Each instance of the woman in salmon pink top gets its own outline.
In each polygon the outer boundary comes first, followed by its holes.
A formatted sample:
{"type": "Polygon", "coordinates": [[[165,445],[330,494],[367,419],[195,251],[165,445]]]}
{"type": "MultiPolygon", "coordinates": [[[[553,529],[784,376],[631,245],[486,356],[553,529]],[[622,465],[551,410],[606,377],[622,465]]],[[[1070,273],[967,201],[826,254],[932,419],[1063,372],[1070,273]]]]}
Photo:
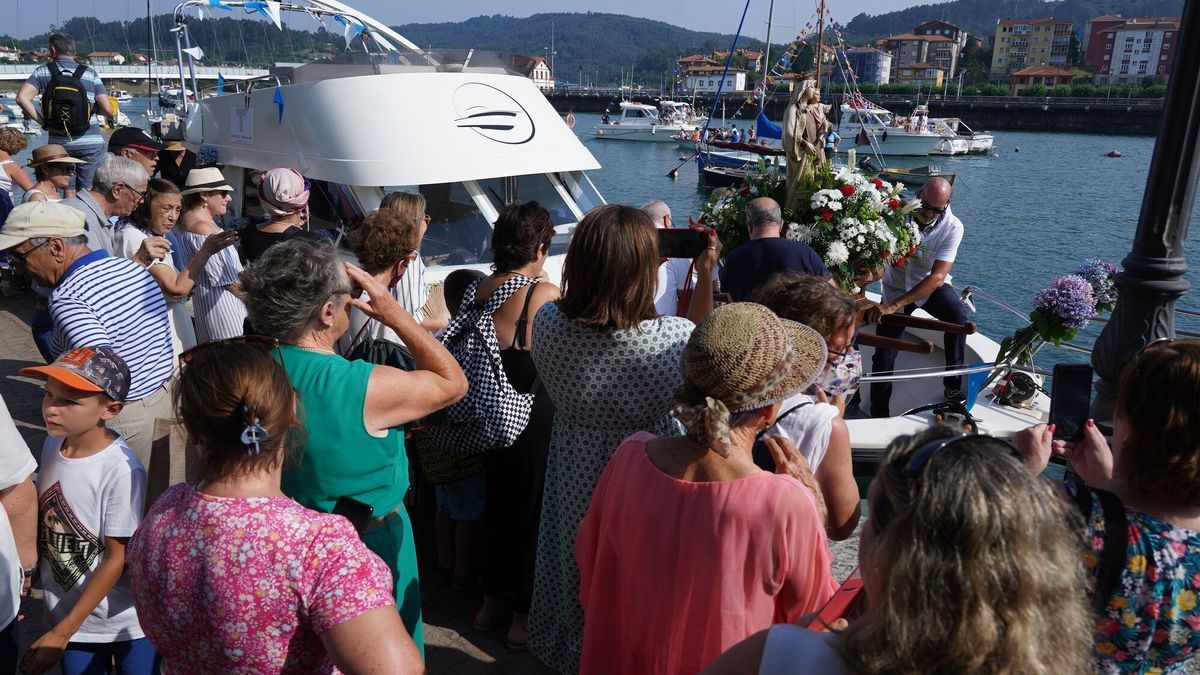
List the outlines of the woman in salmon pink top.
{"type": "Polygon", "coordinates": [[[207,343],[181,354],[183,368],[176,394],[179,410],[190,439],[199,449],[203,482],[197,487],[182,483],[167,490],[154,504],[129,544],[127,557],[135,602],[147,635],[164,659],[164,671],[175,673],[424,673],[422,658],[399,617],[392,594],[392,580],[386,563],[366,548],[346,517],[309,511],[281,493],[280,485],[286,442],[296,425],[296,398],[285,371],[271,359],[267,344],[228,344],[207,343]]]}
{"type": "Polygon", "coordinates": [[[644,431],[627,438],[606,467],[578,533],[575,547],[581,578],[580,600],[585,614],[581,675],[643,674],[680,675],[697,673],[730,646],[774,624],[791,622],[820,607],[835,591],[820,499],[814,493],[815,482],[795,447],[780,438],[766,439],[781,473],[765,473],[753,463],[751,451],[757,434],[773,425],[781,400],[807,386],[821,373],[827,354],[823,339],[808,326],[781,320],[760,304],[734,303],[715,310],[693,331],[683,355],[684,384],[677,395],[674,412],[689,431],[687,437],[659,439],[644,431]]]}

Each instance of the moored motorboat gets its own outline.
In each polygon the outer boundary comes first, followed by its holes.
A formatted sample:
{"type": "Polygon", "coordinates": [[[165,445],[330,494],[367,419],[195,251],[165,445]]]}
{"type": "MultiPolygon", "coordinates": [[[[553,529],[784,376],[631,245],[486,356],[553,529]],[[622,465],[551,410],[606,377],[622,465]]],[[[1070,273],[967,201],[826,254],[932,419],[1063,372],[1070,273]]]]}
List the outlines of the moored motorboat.
{"type": "Polygon", "coordinates": [[[600,124],[596,126],[593,135],[595,139],[675,143],[679,134],[693,134],[704,125],[702,121],[700,125],[684,122],[666,122],[660,118],[658,109],[650,105],[623,101],[619,103],[620,115],[615,117],[605,114],[600,124]]]}
{"type": "Polygon", "coordinates": [[[880,170],[877,175],[882,179],[891,182],[899,182],[910,186],[921,187],[931,178],[940,177],[953,184],[957,174],[953,172],[943,172],[938,166],[928,165],[909,169],[890,167],[880,170]]]}

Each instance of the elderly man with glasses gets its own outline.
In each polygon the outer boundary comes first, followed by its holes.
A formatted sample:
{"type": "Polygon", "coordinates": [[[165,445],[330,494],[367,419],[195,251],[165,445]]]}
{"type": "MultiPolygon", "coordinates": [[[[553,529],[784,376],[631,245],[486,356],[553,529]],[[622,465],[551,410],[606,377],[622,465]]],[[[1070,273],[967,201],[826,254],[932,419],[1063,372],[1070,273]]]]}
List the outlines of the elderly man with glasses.
{"type": "Polygon", "coordinates": [[[141,201],[148,182],[148,172],[139,162],[107,153],[97,170],[89,189],[82,190],[74,197],[60,202],[83,213],[85,218],[87,242],[90,249],[113,252],[113,221],[117,218],[128,216],[141,201]]]}
{"type": "MultiPolygon", "coordinates": [[[[951,284],[950,272],[963,234],[963,224],[950,210],[952,186],[945,178],[935,177],[926,182],[917,195],[923,204],[912,215],[921,232],[923,252],[909,258],[902,267],[887,267],[882,280],[882,302],[866,311],[864,321],[872,323],[877,322],[885,315],[896,313],[910,314],[919,307],[940,320],[960,324],[967,320],[966,308],[951,284]]],[[[871,384],[870,409],[871,417],[888,417],[892,386],[889,381],[871,384]]],[[[948,369],[963,365],[966,335],[947,332],[944,339],[945,362],[948,369]]],[[[872,371],[877,374],[893,370],[897,354],[896,350],[876,348],[872,360],[872,371]]],[[[943,377],[944,393],[948,400],[963,400],[960,375],[943,377]]],[[[903,332],[903,326],[881,325],[875,329],[878,336],[899,337],[903,332]]]]}
{"type": "Polygon", "coordinates": [[[107,424],[123,436],[142,462],[148,467],[155,419],[174,417],[168,387],[175,363],[166,304],[158,284],[141,264],[88,247],[84,214],[63,204],[40,201],[22,205],[13,210],[0,230],[0,249],[8,253],[19,271],[50,290],[48,308],[52,326],[50,357],[56,357],[80,346],[110,346],[125,360],[130,370],[130,387],[126,404],[121,412],[107,424]]]}

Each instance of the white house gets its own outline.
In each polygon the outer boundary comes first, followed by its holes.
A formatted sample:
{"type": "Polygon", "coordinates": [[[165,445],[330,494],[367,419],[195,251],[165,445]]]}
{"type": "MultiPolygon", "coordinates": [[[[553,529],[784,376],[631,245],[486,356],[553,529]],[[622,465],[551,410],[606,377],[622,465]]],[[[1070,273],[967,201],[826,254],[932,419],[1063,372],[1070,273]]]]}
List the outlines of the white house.
{"type": "Polygon", "coordinates": [[[19,51],[14,48],[2,45],[0,45],[0,61],[10,61],[15,62],[19,60],[19,51]]]}
{"type": "Polygon", "coordinates": [[[720,88],[722,92],[741,91],[746,90],[746,83],[747,71],[731,69],[724,75],[724,80],[722,84],[722,74],[725,68],[718,66],[696,66],[687,70],[685,74],[685,88],[690,91],[715,93],[720,88]]]}

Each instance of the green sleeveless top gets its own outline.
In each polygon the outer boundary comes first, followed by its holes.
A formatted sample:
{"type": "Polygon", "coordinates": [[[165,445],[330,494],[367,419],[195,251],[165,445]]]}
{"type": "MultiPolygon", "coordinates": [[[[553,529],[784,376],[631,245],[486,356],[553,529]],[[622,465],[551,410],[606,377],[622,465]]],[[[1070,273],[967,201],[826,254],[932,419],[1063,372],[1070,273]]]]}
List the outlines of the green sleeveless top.
{"type": "Polygon", "coordinates": [[[363,361],[349,361],[338,355],[315,352],[282,343],[272,356],[284,367],[299,398],[298,415],[302,425],[297,434],[298,452],[285,466],[282,478],[283,492],[305,506],[323,512],[331,512],[337,499],[345,495],[371,505],[376,518],[384,516],[400,505],[410,483],[402,431],[390,428],[384,438],[370,435],[364,425],[363,412],[369,377],[374,365],[363,361]]]}

